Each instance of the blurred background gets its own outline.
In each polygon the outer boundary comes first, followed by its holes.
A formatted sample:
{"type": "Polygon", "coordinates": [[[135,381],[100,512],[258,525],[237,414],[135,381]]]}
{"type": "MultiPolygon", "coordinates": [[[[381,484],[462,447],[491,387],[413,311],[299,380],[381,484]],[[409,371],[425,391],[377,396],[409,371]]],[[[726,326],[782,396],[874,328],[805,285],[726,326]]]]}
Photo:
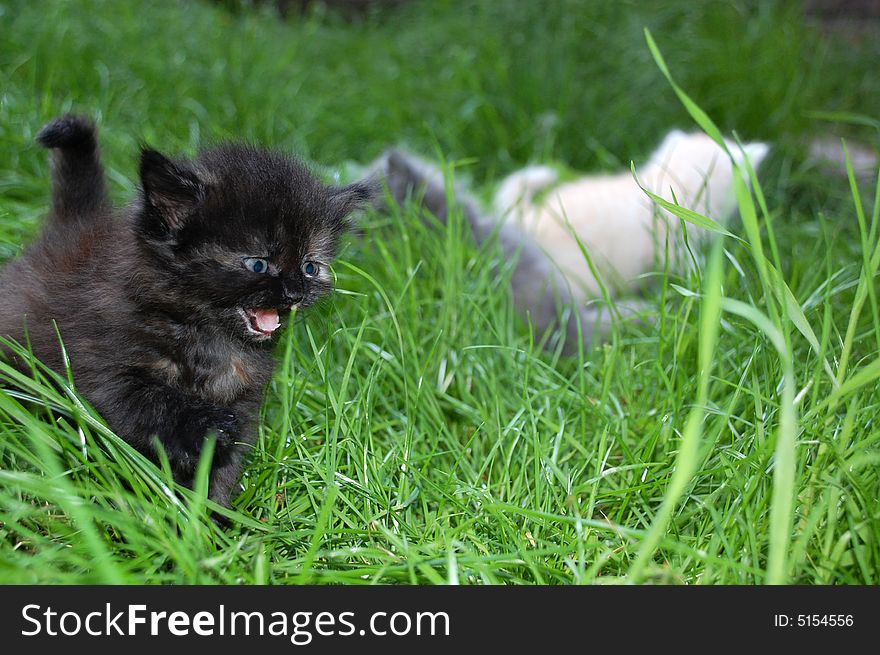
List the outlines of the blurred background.
{"type": "Polygon", "coordinates": [[[487,182],[530,160],[554,159],[583,170],[614,167],[647,154],[668,129],[693,126],[649,55],[642,31],[649,28],[679,83],[725,131],[735,130],[745,139],[771,140],[796,156],[814,137],[841,133],[869,141],[873,132],[849,121],[844,129],[819,113],[862,114],[876,118],[880,89],[880,2],[873,0],[750,1],[588,0],[244,0],[133,2],[82,0],[39,2],[0,1],[0,142],[6,153],[3,169],[18,168],[18,152],[29,149],[34,131],[48,118],[71,108],[97,116],[106,127],[111,164],[120,170],[119,184],[132,173],[132,148],[140,138],[169,149],[193,148],[203,140],[238,137],[292,149],[321,164],[369,160],[392,142],[424,151],[439,149],[450,158],[474,158],[473,172],[487,182]]]}

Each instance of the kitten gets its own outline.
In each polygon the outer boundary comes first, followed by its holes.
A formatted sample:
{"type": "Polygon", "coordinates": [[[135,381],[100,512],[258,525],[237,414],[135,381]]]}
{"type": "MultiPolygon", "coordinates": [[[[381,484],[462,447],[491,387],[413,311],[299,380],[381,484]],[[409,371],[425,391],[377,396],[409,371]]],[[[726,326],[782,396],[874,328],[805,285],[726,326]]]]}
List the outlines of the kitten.
{"type": "MultiPolygon", "coordinates": [[[[554,260],[571,283],[576,300],[582,301],[600,294],[600,288],[583,255],[579,241],[590,255],[603,280],[612,283],[612,291],[629,291],[637,285],[639,277],[655,269],[668,237],[673,255],[681,222],[674,215],[654,206],[629,171],[608,175],[587,176],[553,187],[557,180],[556,170],[536,165],[512,174],[501,183],[493,202],[494,213],[513,221],[544,250],[552,253],[554,260]],[[548,189],[545,198],[536,203],[535,195],[548,189]]],[[[676,130],[669,133],[646,164],[636,169],[639,182],[653,193],[723,223],[734,210],[733,167],[730,158],[714,140],[702,133],[689,134],[676,130]]],[[[756,171],[768,151],[766,143],[748,143],[741,151],[735,142],[726,141],[726,146],[738,166],[742,166],[745,154],[756,171]]],[[[698,239],[703,236],[699,227],[688,226],[688,234],[698,239]]]]}
{"type": "MultiPolygon", "coordinates": [[[[564,308],[561,317],[565,342],[569,348],[578,340],[578,322],[572,312],[579,312],[584,338],[588,339],[591,329],[598,324],[599,332],[610,328],[609,318],[604,312],[575,303],[566,279],[550,257],[514,223],[500,220],[482,209],[479,202],[460,184],[455,184],[453,207],[461,211],[471,228],[475,241],[480,245],[493,238],[497,238],[507,260],[514,262],[511,283],[514,304],[520,312],[529,314],[538,335],[553,327],[559,327],[560,308],[564,308]]],[[[387,151],[368,167],[368,179],[377,179],[383,181],[394,201],[402,206],[410,198],[417,198],[424,209],[445,224],[450,208],[442,169],[415,156],[395,149],[387,151]]],[[[377,196],[376,207],[380,210],[385,209],[383,200],[377,196]]]]}
{"type": "Polygon", "coordinates": [[[293,158],[247,145],[227,144],[201,153],[193,160],[169,158],[152,149],[141,150],[139,196],[130,206],[116,210],[107,198],[95,128],[86,118],[66,115],[46,125],[36,139],[53,152],[52,208],[42,234],[21,256],[0,270],[0,335],[31,346],[35,355],[58,373],[65,369],[53,322],[58,325],[78,389],[105,418],[111,427],[139,451],[155,458],[159,445],[167,454],[177,481],[190,486],[203,443],[211,434],[217,437],[208,491],[211,499],[228,507],[249,446],[253,444],[263,391],[273,371],[273,344],[287,310],[307,308],[332,290],[331,265],[350,213],[369,198],[371,190],[362,183],[340,188],[326,186],[293,158]]]}
{"type": "MultiPolygon", "coordinates": [[[[636,288],[642,275],[660,267],[668,234],[673,255],[680,220],[655,206],[627,171],[612,175],[585,176],[552,189],[558,178],[556,170],[536,165],[514,173],[500,183],[491,212],[483,211],[477,201],[461,186],[454,187],[454,202],[468,222],[478,244],[496,235],[507,258],[515,262],[511,282],[515,306],[529,314],[539,334],[561,322],[568,353],[577,349],[578,313],[584,342],[588,345],[611,328],[611,316],[601,304],[588,303],[602,293],[580,247],[586,249],[612,298],[636,288]],[[535,199],[542,190],[546,193],[541,201],[535,199]]],[[[689,134],[676,130],[668,135],[646,164],[636,169],[640,183],[655,194],[672,201],[674,196],[679,203],[722,223],[734,209],[732,163],[721,147],[704,134],[689,134]]],[[[423,207],[445,223],[449,208],[442,169],[400,150],[390,150],[371,165],[371,170],[386,182],[391,196],[401,205],[410,196],[418,197],[423,207]]],[[[765,143],[749,143],[743,150],[756,171],[769,149],[765,143]]],[[[620,315],[628,317],[640,312],[641,302],[625,300],[615,304],[620,315]]],[[[738,166],[744,155],[735,143],[725,142],[738,166]]],[[[699,239],[699,229],[689,224],[687,233],[699,239]]]]}

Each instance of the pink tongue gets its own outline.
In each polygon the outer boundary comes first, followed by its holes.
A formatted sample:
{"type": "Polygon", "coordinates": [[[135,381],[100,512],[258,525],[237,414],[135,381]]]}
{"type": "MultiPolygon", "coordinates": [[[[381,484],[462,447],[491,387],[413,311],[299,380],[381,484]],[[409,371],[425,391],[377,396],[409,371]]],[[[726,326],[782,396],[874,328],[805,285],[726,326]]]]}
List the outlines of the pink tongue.
{"type": "Polygon", "coordinates": [[[254,309],[253,311],[257,328],[261,331],[268,333],[272,332],[279,327],[280,323],[277,310],[273,309],[254,309]]]}

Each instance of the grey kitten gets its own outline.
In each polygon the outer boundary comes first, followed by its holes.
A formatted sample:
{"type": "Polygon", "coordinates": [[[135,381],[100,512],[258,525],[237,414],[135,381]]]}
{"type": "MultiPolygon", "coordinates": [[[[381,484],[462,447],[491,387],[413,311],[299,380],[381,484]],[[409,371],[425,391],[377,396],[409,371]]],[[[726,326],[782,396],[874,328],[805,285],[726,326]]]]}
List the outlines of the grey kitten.
{"type": "MultiPolygon", "coordinates": [[[[470,228],[478,245],[495,238],[508,260],[515,261],[511,282],[514,303],[518,310],[528,316],[535,328],[536,338],[551,329],[556,330],[556,336],[548,342],[548,347],[554,347],[560,337],[564,338],[563,352],[577,352],[580,326],[580,335],[587,346],[593,345],[597,336],[608,334],[612,324],[611,312],[601,303],[586,305],[577,302],[569,282],[550,257],[513,221],[502,221],[493,214],[481,211],[479,203],[462,185],[456,184],[452,203],[461,211],[470,228]]],[[[408,199],[419,200],[422,207],[445,225],[450,208],[442,169],[417,157],[396,149],[390,149],[370,165],[371,178],[383,181],[396,202],[402,206],[408,199]]],[[[627,306],[621,305],[617,308],[623,316],[633,316],[638,309],[636,302],[627,306]]]]}

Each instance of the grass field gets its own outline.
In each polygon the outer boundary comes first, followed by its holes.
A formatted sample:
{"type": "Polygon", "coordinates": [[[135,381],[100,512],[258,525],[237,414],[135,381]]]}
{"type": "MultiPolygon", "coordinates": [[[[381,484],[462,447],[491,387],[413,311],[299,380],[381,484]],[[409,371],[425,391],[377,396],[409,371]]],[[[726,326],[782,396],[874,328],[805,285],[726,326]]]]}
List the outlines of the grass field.
{"type": "MultiPolygon", "coordinates": [[[[845,176],[824,175],[804,157],[808,137],[831,132],[878,146],[880,33],[860,39],[821,36],[792,2],[428,2],[348,22],[319,11],[281,21],[266,10],[230,12],[212,3],[0,2],[0,258],[10,258],[37,229],[46,207],[48,164],[32,137],[46,120],[71,108],[99,118],[112,193],[120,202],[133,197],[137,146],[142,140],[169,152],[192,152],[201,142],[238,137],[300,153],[331,178],[344,162],[367,162],[392,142],[461,163],[458,171],[485,194],[501,176],[530,161],[554,161],[584,171],[611,170],[644,157],[668,129],[697,127],[652,56],[642,30],[649,28],[676,82],[726,133],[773,142],[756,201],[744,195],[733,233],[683,271],[657,274],[647,296],[657,313],[656,325],[619,328],[607,344],[568,358],[534,345],[527,320],[514,313],[505,277],[495,274],[496,249],[477,249],[458,219],[442,230],[421,224],[413,208],[363,218],[362,238],[351,240],[337,266],[340,293],[283,336],[258,439],[236,505],[238,526],[221,530],[205,517],[203,494],[169,488],[168,475],[129,449],[67,388],[25,380],[26,391],[0,391],[0,582],[71,583],[745,583],[877,583],[880,572],[880,317],[875,286],[880,253],[876,173],[852,186],[845,176]]],[[[11,371],[1,367],[0,384],[9,388],[11,371]]]]}

